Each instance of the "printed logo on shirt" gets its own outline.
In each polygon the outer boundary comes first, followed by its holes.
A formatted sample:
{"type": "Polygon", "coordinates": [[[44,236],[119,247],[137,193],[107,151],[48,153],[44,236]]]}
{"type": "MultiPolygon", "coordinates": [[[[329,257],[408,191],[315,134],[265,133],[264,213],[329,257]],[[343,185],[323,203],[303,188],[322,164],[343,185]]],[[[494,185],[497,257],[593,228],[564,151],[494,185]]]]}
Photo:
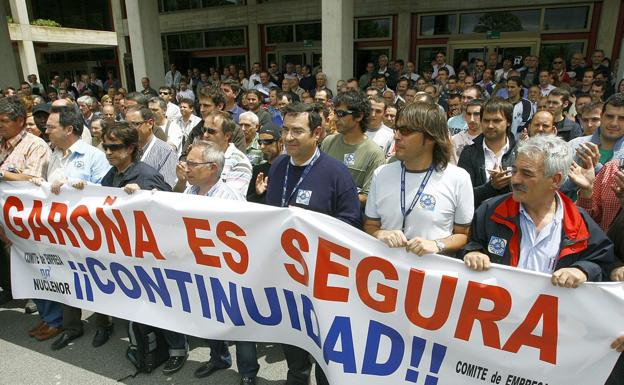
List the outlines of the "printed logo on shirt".
{"type": "Polygon", "coordinates": [[[74,163],[74,167],[76,168],[83,169],[84,167],[85,166],[83,161],[81,160],[76,160],[74,163]]]}
{"type": "Polygon", "coordinates": [[[298,190],[296,199],[296,203],[299,204],[305,205],[309,205],[312,193],[312,191],[308,190],[298,190]]]}
{"type": "Polygon", "coordinates": [[[507,240],[504,239],[499,237],[493,236],[491,236],[489,242],[488,247],[488,251],[491,253],[502,257],[504,255],[507,243],[507,240]]]}
{"type": "Polygon", "coordinates": [[[354,166],[355,162],[355,154],[353,153],[347,153],[349,154],[344,154],[344,157],[343,161],[346,166],[354,166]]]}
{"type": "Polygon", "coordinates": [[[429,210],[427,211],[432,211],[435,209],[436,201],[435,197],[429,194],[422,194],[421,198],[419,200],[418,205],[420,209],[429,210]]]}

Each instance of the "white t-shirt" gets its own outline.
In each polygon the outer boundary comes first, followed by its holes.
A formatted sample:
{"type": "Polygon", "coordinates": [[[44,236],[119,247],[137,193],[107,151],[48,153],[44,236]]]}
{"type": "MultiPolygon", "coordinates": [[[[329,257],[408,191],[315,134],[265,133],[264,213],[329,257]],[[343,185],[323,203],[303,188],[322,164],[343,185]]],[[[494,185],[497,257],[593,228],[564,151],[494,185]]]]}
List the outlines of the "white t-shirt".
{"type": "Polygon", "coordinates": [[[164,131],[167,136],[167,143],[168,143],[175,147],[175,149],[179,157],[182,149],[182,144],[184,137],[183,131],[179,123],[181,121],[178,119],[174,120],[168,120],[168,128],[166,123],[159,127],[164,131]]]}
{"type": "Polygon", "coordinates": [[[378,145],[379,145],[383,152],[387,153],[391,145],[394,140],[394,131],[382,123],[379,129],[375,131],[367,130],[366,133],[367,137],[373,141],[378,145]]]}
{"type": "MultiPolygon", "coordinates": [[[[452,234],[454,224],[466,225],[471,223],[474,212],[474,196],[470,176],[465,170],[449,163],[444,171],[440,172],[434,170],[419,200],[407,218],[404,232],[407,238],[411,239],[418,236],[430,240],[446,238],[452,234]]],[[[394,162],[380,167],[374,173],[365,209],[365,213],[368,218],[381,220],[381,229],[390,230],[401,230],[403,219],[401,208],[401,162],[394,162]]],[[[408,210],[427,172],[418,173],[406,172],[405,179],[406,190],[404,207],[408,210]]]]}

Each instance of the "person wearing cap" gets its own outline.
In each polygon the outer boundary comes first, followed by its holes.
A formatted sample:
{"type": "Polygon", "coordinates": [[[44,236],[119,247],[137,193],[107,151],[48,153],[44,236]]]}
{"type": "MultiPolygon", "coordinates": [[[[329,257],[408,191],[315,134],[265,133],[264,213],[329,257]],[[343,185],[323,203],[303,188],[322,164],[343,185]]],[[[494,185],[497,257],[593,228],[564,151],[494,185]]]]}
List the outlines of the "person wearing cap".
{"type": "Polygon", "coordinates": [[[43,140],[47,142],[49,141],[47,136],[45,133],[47,120],[50,114],[51,107],[51,103],[45,103],[43,104],[39,104],[34,106],[32,114],[33,119],[35,124],[39,130],[43,134],[39,135],[43,140]]]}
{"type": "Polygon", "coordinates": [[[257,135],[257,142],[261,151],[264,162],[253,167],[252,174],[252,178],[247,193],[247,201],[264,204],[268,182],[268,177],[269,171],[273,162],[279,155],[283,153],[283,142],[281,138],[281,128],[272,123],[270,123],[260,128],[257,135]]]}

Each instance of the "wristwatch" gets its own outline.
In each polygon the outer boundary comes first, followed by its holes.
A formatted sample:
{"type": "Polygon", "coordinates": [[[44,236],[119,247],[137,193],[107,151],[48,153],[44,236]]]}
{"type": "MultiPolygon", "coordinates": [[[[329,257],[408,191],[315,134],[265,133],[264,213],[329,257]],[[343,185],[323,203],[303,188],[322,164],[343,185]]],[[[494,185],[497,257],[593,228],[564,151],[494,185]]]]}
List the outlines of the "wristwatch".
{"type": "Polygon", "coordinates": [[[442,240],[438,239],[434,241],[436,245],[436,246],[439,250],[439,253],[443,253],[445,251],[446,247],[445,243],[442,240]]]}

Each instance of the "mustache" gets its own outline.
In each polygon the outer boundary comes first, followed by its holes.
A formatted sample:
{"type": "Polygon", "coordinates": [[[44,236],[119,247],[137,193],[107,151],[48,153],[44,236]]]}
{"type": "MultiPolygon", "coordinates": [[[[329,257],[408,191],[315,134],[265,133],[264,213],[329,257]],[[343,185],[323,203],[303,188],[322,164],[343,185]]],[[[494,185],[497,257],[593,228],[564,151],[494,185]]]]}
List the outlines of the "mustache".
{"type": "Polygon", "coordinates": [[[521,184],[512,184],[512,190],[517,191],[524,192],[528,192],[528,189],[525,185],[521,184]]]}

